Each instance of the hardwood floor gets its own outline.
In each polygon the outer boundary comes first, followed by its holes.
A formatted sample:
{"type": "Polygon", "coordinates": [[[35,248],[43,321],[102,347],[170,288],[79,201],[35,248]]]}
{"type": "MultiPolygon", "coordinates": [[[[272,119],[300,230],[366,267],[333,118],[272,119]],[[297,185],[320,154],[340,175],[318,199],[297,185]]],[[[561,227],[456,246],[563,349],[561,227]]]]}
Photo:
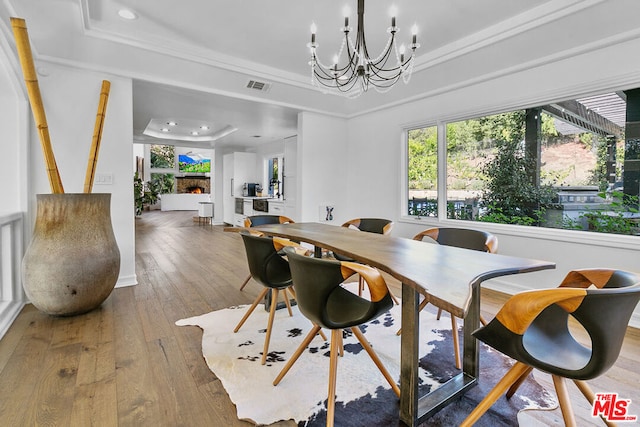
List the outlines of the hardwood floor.
{"type": "MultiPolygon", "coordinates": [[[[192,218],[194,212],[169,212],[151,211],[136,220],[136,271],[139,285],[116,289],[100,308],[84,315],[65,318],[52,317],[41,313],[31,305],[26,306],[0,343],[0,426],[56,425],[61,426],[248,426],[253,424],[236,419],[235,409],[219,381],[209,370],[201,354],[201,330],[194,327],[176,327],[174,321],[233,305],[250,303],[257,295],[261,287],[251,282],[242,293],[238,290],[248,271],[242,241],[237,233],[224,233],[221,226],[198,225],[192,218]]],[[[630,329],[618,362],[606,375],[590,382],[595,391],[615,392],[632,401],[630,413],[640,415],[638,359],[640,340],[639,331],[630,329]]],[[[601,421],[590,419],[590,406],[571,384],[569,388],[579,425],[602,425],[601,421]]],[[[490,318],[506,299],[504,295],[488,291],[483,293],[483,314],[490,318]]],[[[534,418],[545,425],[562,425],[561,414],[557,411],[537,411],[534,418]]],[[[539,381],[552,388],[551,380],[546,374],[535,374],[539,381]]],[[[399,295],[399,283],[389,280],[395,293],[399,295]]],[[[295,426],[292,421],[283,421],[273,426],[295,426]]]]}

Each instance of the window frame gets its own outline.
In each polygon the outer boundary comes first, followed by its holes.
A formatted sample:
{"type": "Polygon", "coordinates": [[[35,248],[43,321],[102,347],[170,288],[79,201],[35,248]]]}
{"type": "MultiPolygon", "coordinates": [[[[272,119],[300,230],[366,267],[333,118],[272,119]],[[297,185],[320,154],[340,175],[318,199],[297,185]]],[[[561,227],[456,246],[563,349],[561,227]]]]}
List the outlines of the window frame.
{"type": "Polygon", "coordinates": [[[589,244],[605,247],[620,248],[637,250],[640,236],[623,235],[610,233],[603,233],[581,230],[573,230],[473,221],[447,218],[446,207],[446,186],[447,170],[446,129],[447,123],[472,119],[524,109],[536,107],[542,105],[596,95],[611,91],[627,90],[640,87],[640,81],[620,86],[606,85],[590,90],[581,90],[577,88],[565,94],[560,98],[547,98],[543,97],[527,102],[512,102],[506,106],[502,104],[501,108],[489,107],[467,112],[441,116],[434,119],[405,124],[401,125],[402,143],[401,174],[401,196],[399,222],[407,224],[419,224],[423,226],[441,226],[479,228],[497,234],[518,237],[525,237],[581,244],[589,244]],[[418,217],[410,216],[407,211],[407,203],[409,199],[408,176],[408,131],[431,126],[437,126],[437,181],[438,217],[418,217]]]}

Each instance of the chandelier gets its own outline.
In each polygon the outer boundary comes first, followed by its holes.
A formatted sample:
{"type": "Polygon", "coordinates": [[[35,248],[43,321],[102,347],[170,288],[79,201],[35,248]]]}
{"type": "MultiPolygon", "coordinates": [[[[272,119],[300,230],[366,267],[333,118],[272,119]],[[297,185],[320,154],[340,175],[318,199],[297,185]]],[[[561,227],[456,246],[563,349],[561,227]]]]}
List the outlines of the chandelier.
{"type": "Polygon", "coordinates": [[[396,43],[395,37],[399,29],[396,25],[395,11],[391,12],[391,25],[387,30],[389,37],[383,51],[375,58],[370,57],[366,44],[364,32],[364,0],[358,0],[358,6],[357,13],[358,19],[355,44],[350,36],[351,28],[349,24],[349,10],[345,7],[344,27],[340,30],[345,34],[338,53],[333,57],[333,63],[329,65],[322,64],[317,55],[316,27],[313,23],[311,27],[311,42],[307,44],[311,52],[310,64],[312,73],[312,83],[326,88],[332,91],[352,97],[358,96],[372,87],[379,92],[386,92],[402,78],[404,84],[408,83],[413,70],[415,50],[421,46],[417,43],[417,28],[414,24],[412,31],[412,42],[408,45],[411,50],[410,55],[406,57],[406,48],[403,43],[399,48],[396,43]],[[347,63],[340,62],[344,55],[347,63]]]}

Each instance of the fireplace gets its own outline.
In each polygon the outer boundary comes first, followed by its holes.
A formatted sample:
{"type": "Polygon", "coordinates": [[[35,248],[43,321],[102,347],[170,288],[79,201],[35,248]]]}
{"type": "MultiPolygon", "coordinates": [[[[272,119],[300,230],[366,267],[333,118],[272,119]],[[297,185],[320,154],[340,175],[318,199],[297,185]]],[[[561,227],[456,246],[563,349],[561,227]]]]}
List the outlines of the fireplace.
{"type": "Polygon", "coordinates": [[[176,192],[180,194],[206,194],[210,193],[210,177],[190,176],[184,177],[176,177],[176,192]]]}

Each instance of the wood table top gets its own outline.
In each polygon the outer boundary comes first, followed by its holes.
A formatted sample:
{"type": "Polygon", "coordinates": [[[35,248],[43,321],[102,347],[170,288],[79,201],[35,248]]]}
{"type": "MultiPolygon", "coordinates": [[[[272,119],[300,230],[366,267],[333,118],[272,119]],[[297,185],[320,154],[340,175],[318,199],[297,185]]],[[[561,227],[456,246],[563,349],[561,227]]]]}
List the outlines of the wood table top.
{"type": "Polygon", "coordinates": [[[494,254],[417,241],[411,239],[371,233],[320,223],[292,223],[259,226],[254,228],[268,235],[285,237],[297,241],[306,242],[350,257],[358,261],[375,267],[389,274],[398,280],[424,293],[429,302],[450,312],[461,319],[465,317],[470,303],[472,287],[486,280],[501,276],[555,268],[555,263],[545,261],[494,254]]]}

